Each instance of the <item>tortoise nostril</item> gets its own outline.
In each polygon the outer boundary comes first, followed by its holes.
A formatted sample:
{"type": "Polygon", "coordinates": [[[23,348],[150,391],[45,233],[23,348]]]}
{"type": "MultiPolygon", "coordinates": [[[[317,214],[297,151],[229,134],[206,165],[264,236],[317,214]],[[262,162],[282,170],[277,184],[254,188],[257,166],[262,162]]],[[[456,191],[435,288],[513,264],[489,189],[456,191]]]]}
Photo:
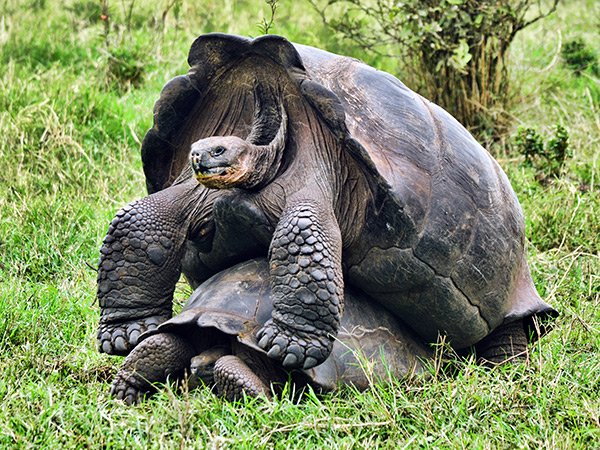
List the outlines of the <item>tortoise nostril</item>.
{"type": "Polygon", "coordinates": [[[217,146],[212,149],[211,150],[210,152],[212,156],[218,156],[222,155],[225,151],[226,150],[225,147],[221,146],[217,146]]]}

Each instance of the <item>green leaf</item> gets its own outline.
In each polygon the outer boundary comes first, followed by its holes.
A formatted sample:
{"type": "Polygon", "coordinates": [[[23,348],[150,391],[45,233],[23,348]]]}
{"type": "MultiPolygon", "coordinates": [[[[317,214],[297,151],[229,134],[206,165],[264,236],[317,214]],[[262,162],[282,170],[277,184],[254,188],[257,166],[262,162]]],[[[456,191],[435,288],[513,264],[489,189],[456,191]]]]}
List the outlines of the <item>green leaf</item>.
{"type": "Polygon", "coordinates": [[[450,59],[451,64],[460,71],[464,71],[467,65],[472,58],[472,56],[469,51],[469,46],[465,39],[461,39],[458,46],[453,50],[453,55],[450,59]]]}

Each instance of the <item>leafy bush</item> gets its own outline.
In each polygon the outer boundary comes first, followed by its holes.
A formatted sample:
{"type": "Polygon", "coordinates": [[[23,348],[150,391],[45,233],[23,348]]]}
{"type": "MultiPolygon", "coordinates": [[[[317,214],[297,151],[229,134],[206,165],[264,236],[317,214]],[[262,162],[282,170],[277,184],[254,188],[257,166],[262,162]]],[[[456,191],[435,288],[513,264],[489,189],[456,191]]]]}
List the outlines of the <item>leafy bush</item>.
{"type": "Polygon", "coordinates": [[[545,154],[549,164],[551,174],[558,175],[564,164],[567,158],[572,157],[572,153],[568,143],[569,137],[568,132],[563,126],[556,124],[554,134],[548,141],[545,154]]]}
{"type": "Polygon", "coordinates": [[[586,69],[590,68],[594,73],[598,73],[597,57],[594,51],[588,47],[582,38],[577,38],[566,43],[561,50],[561,55],[566,65],[577,75],[581,75],[586,69]]]}
{"type": "Polygon", "coordinates": [[[572,156],[569,146],[569,136],[567,131],[562,125],[556,124],[554,134],[545,144],[543,138],[535,129],[526,127],[520,127],[515,138],[515,142],[518,152],[525,157],[524,161],[527,166],[535,168],[537,173],[536,178],[542,181],[559,177],[565,164],[566,160],[572,156]]]}
{"type": "MultiPolygon", "coordinates": [[[[140,86],[144,79],[145,67],[144,61],[148,54],[143,48],[149,44],[141,44],[136,39],[132,25],[135,1],[131,1],[126,9],[123,1],[123,15],[118,15],[111,6],[109,0],[102,0],[98,8],[89,12],[96,15],[96,20],[102,23],[104,44],[102,50],[106,57],[105,63],[106,77],[109,84],[119,90],[127,89],[140,86]]],[[[169,9],[180,2],[176,0],[167,5],[167,9],[163,13],[163,20],[169,9]]]]}
{"type": "Polygon", "coordinates": [[[427,0],[423,1],[411,0],[400,2],[389,0],[329,0],[323,8],[314,0],[308,0],[319,12],[324,22],[341,36],[368,50],[392,56],[399,61],[405,82],[428,98],[441,105],[479,136],[497,137],[507,131],[504,110],[510,99],[507,71],[507,57],[508,49],[517,32],[553,12],[559,1],[554,0],[547,10],[531,17],[532,1],[427,0]]]}
{"type": "Polygon", "coordinates": [[[533,128],[523,127],[519,127],[515,140],[519,153],[525,157],[525,164],[532,167],[534,159],[540,155],[544,155],[544,144],[542,136],[533,128]]]}
{"type": "Polygon", "coordinates": [[[125,88],[131,86],[139,86],[143,80],[144,72],[144,66],[142,62],[142,52],[135,47],[131,48],[121,46],[111,50],[107,58],[107,74],[109,81],[121,88],[125,88]]]}

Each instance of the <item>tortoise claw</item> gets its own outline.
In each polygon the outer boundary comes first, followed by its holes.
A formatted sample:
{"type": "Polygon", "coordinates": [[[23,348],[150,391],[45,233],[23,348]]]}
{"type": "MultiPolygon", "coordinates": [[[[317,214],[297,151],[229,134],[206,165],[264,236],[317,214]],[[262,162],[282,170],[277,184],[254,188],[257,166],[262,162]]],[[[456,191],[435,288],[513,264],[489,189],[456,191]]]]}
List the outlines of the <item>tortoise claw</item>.
{"type": "Polygon", "coordinates": [[[303,369],[309,369],[317,365],[318,365],[318,361],[314,358],[309,356],[309,357],[306,358],[304,362],[303,369]]]}
{"type": "MultiPolygon", "coordinates": [[[[268,356],[273,359],[278,359],[280,356],[282,352],[282,350],[280,346],[276,344],[272,346],[268,352],[268,356]]],[[[287,361],[287,356],[286,359],[287,361]]]]}
{"type": "Polygon", "coordinates": [[[122,401],[129,406],[139,403],[143,395],[143,393],[131,377],[123,376],[120,373],[114,381],[110,391],[111,397],[122,401]]]}
{"type": "Polygon", "coordinates": [[[333,343],[327,336],[315,335],[306,332],[302,332],[287,328],[278,324],[271,319],[264,326],[256,335],[259,341],[258,345],[266,351],[268,357],[281,361],[284,368],[289,369],[294,369],[298,368],[309,369],[323,362],[330,354],[333,343]]]}
{"type": "Polygon", "coordinates": [[[98,347],[100,352],[112,355],[116,355],[125,356],[137,345],[140,335],[147,331],[155,328],[161,323],[168,319],[167,317],[153,316],[133,321],[116,323],[104,324],[101,323],[98,332],[98,347]]]}

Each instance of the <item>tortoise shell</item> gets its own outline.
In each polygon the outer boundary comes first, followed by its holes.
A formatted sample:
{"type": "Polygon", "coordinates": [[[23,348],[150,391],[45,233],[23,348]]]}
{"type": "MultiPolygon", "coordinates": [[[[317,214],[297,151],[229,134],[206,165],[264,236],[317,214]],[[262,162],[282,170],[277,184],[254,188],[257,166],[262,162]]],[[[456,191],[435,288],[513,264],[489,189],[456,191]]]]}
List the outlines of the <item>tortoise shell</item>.
{"type": "Polygon", "coordinates": [[[149,193],[171,185],[187,165],[191,143],[202,137],[225,135],[247,136],[252,126],[254,114],[253,90],[216,88],[220,82],[232,82],[225,75],[236,66],[258,71],[259,60],[272,62],[297,84],[299,91],[367,175],[371,190],[368,216],[358,242],[344,251],[343,260],[346,282],[357,287],[384,305],[429,341],[435,341],[440,332],[448,335],[456,349],[473,345],[504,322],[556,314],[537,294],[525,259],[523,215],[517,199],[504,172],[485,149],[447,112],[410,90],[390,74],[376,70],[354,59],[291,43],[279,36],[264,36],[253,40],[216,33],[200,36],[192,45],[189,56],[190,72],[167,83],[155,107],[153,128],[146,135],[142,149],[142,155],[149,193]],[[237,108],[221,107],[223,92],[232,92],[228,102],[237,102],[237,108]]]}
{"type": "MultiPolygon", "coordinates": [[[[365,389],[373,379],[386,379],[390,374],[399,377],[424,371],[424,362],[432,358],[432,351],[407,327],[377,303],[367,301],[362,294],[348,288],[345,293],[345,313],[342,320],[341,328],[331,354],[325,362],[311,369],[302,371],[312,385],[320,390],[329,391],[342,384],[351,384],[360,389],[365,389]]],[[[196,289],[180,313],[157,328],[142,335],[141,341],[154,334],[162,332],[171,332],[190,337],[195,342],[199,353],[216,341],[214,334],[226,334],[256,352],[265,353],[256,343],[255,332],[270,318],[273,307],[269,281],[269,271],[266,259],[254,259],[240,264],[216,274],[196,289]]]]}

